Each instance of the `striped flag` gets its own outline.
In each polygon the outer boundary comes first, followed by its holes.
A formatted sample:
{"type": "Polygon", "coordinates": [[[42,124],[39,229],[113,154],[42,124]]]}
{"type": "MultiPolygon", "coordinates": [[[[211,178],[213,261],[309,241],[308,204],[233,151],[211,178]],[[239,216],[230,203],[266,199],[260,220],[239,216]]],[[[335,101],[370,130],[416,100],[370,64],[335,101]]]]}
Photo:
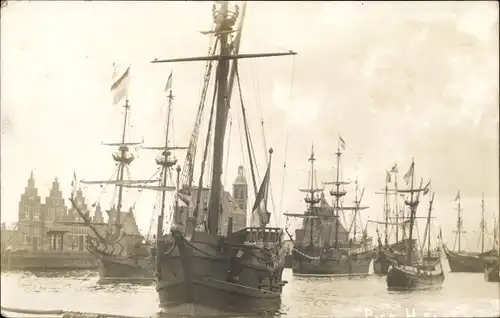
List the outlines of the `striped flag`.
{"type": "Polygon", "coordinates": [[[167,91],[172,90],[172,78],[173,72],[172,70],[167,80],[165,88],[165,92],[169,92],[167,91]]]}
{"type": "MultiPolygon", "coordinates": [[[[113,76],[111,91],[113,95],[113,105],[117,105],[124,99],[128,99],[128,89],[130,69],[130,64],[128,67],[122,75],[118,77],[113,76]]],[[[116,74],[116,68],[113,73],[116,74]]]]}

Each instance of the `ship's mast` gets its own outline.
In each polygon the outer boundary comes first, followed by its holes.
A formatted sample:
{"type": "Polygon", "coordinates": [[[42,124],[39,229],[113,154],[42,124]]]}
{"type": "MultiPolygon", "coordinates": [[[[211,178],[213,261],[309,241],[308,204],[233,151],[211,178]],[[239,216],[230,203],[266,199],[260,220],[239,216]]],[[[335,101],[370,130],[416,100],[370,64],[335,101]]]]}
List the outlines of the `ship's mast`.
{"type": "Polygon", "coordinates": [[[457,194],[457,201],[458,199],[457,208],[457,228],[455,232],[456,232],[456,238],[458,241],[458,252],[462,251],[461,250],[461,237],[463,232],[464,234],[463,227],[463,226],[461,214],[462,211],[461,206],[461,201],[460,190],[457,194]]]}
{"type": "Polygon", "coordinates": [[[358,182],[358,178],[356,178],[355,193],[355,198],[354,202],[355,206],[353,220],[353,241],[356,242],[356,227],[357,229],[356,219],[358,215],[358,206],[359,208],[358,195],[359,189],[358,182]]]}
{"type": "MultiPolygon", "coordinates": [[[[384,236],[385,234],[385,238],[384,240],[385,246],[388,246],[388,223],[389,213],[388,194],[388,181],[389,183],[388,177],[391,175],[387,172],[388,175],[386,176],[385,189],[384,197],[385,225],[384,232],[385,230],[384,236]]],[[[397,217],[396,219],[396,225],[397,223],[397,217]]]]}
{"type": "MultiPolygon", "coordinates": [[[[162,186],[166,187],[167,176],[168,168],[168,151],[167,149],[168,145],[169,129],[171,113],[171,108],[173,97],[171,88],[168,97],[168,102],[167,119],[165,137],[164,149],[163,153],[165,160],[164,164],[162,166],[162,186]]],[[[165,206],[166,194],[165,188],[162,192],[161,206],[161,210],[158,219],[157,229],[156,248],[156,266],[158,273],[161,269],[160,264],[160,236],[163,232],[163,226],[165,206]]]]}
{"type": "MultiPolygon", "coordinates": [[[[221,181],[224,147],[225,124],[227,119],[227,115],[228,111],[226,102],[227,90],[229,60],[221,58],[218,63],[217,70],[217,98],[214,141],[213,158],[212,162],[213,166],[210,193],[208,212],[208,232],[214,234],[218,232],[218,224],[221,190],[221,181]]],[[[235,20],[228,17],[228,2],[223,2],[218,12],[214,14],[214,19],[220,22],[217,29],[220,42],[220,54],[222,58],[231,54],[228,41],[228,35],[232,30],[235,20]]]]}
{"type": "MultiPolygon", "coordinates": [[[[394,174],[394,180],[395,196],[394,205],[395,223],[399,225],[399,212],[400,210],[398,196],[399,198],[398,187],[398,169],[396,165],[396,170],[395,168],[393,172],[394,174]]],[[[396,226],[396,234],[395,232],[396,238],[396,242],[399,242],[399,226],[396,226]]]]}
{"type": "Polygon", "coordinates": [[[431,239],[430,230],[430,226],[432,209],[434,198],[434,194],[433,192],[429,202],[429,208],[427,222],[427,257],[430,258],[430,253],[431,255],[430,248],[430,237],[431,239]]]}
{"type": "MultiPolygon", "coordinates": [[[[311,167],[310,176],[310,186],[309,191],[310,195],[309,204],[309,210],[311,214],[311,216],[314,212],[314,207],[316,203],[315,196],[314,194],[316,190],[314,186],[315,186],[314,179],[315,170],[314,169],[314,162],[315,160],[313,147],[312,145],[311,151],[311,155],[309,159],[311,167]]],[[[314,219],[311,218],[309,219],[310,223],[310,244],[312,247],[313,243],[313,235],[314,219]]],[[[307,203],[307,199],[306,197],[306,201],[307,203]]]]}
{"type": "MultiPolygon", "coordinates": [[[[118,185],[118,195],[117,208],[116,212],[117,214],[115,220],[115,229],[116,227],[115,235],[119,235],[119,232],[121,228],[121,219],[120,221],[122,204],[123,190],[123,186],[122,181],[123,183],[125,163],[127,159],[126,156],[128,149],[127,147],[122,145],[119,148],[120,153],[119,168],[117,179],[120,183],[118,185]]],[[[126,130],[128,115],[130,107],[128,99],[127,99],[124,106],[125,110],[124,115],[124,121],[123,126],[121,143],[124,144],[125,142],[126,130]]]]}
{"type": "Polygon", "coordinates": [[[409,242],[409,248],[407,254],[408,264],[411,264],[412,260],[411,259],[413,252],[414,248],[413,243],[413,229],[416,217],[416,212],[419,202],[420,192],[424,190],[422,188],[422,184],[423,180],[420,181],[420,185],[418,189],[414,189],[414,167],[415,165],[413,157],[409,173],[411,174],[410,179],[411,177],[411,186],[410,190],[404,192],[410,192],[410,201],[405,201],[405,204],[410,207],[409,242]],[[416,191],[416,198],[414,194],[416,191]]]}
{"type": "Polygon", "coordinates": [[[339,178],[340,168],[340,157],[342,153],[340,151],[340,145],[338,145],[336,154],[337,158],[336,171],[336,178],[335,207],[336,212],[335,229],[335,246],[338,250],[339,246],[338,237],[339,226],[339,222],[340,218],[339,217],[340,205],[339,201],[341,196],[345,195],[345,191],[341,193],[340,188],[340,182],[339,178]]]}
{"type": "Polygon", "coordinates": [[[281,53],[245,54],[232,54],[232,44],[229,43],[229,36],[233,31],[233,27],[239,14],[238,8],[234,11],[229,11],[227,1],[220,1],[220,6],[218,11],[213,5],[213,17],[216,25],[214,33],[219,38],[220,54],[206,57],[179,58],[175,59],[161,60],[155,59],[152,63],[164,63],[173,62],[218,60],[216,84],[217,90],[215,115],[216,113],[215,126],[213,148],[212,173],[209,202],[207,228],[209,233],[216,234],[218,231],[218,225],[221,194],[221,180],[224,149],[224,138],[229,106],[228,95],[228,86],[229,60],[233,60],[247,58],[268,57],[286,55],[295,55],[295,52],[281,53]]]}
{"type": "Polygon", "coordinates": [[[484,215],[484,191],[482,192],[481,209],[481,225],[480,223],[481,229],[481,253],[484,253],[484,245],[485,233],[486,225],[484,215]]]}

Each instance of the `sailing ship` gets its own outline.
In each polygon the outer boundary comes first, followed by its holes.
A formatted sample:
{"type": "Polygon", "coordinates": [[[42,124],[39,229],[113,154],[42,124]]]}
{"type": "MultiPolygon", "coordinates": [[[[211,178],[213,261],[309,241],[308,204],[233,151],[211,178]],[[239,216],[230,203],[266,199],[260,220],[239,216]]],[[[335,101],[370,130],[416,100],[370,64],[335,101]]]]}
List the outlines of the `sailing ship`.
{"type": "Polygon", "coordinates": [[[296,237],[294,250],[294,262],[292,271],[294,275],[326,275],[331,276],[336,275],[345,276],[368,275],[369,267],[372,259],[373,251],[371,247],[371,238],[367,236],[366,229],[360,238],[356,236],[356,222],[358,211],[369,208],[365,206],[360,206],[364,192],[364,188],[358,199],[358,183],[356,179],[356,193],[353,207],[342,206],[340,199],[348,193],[339,186],[349,184],[349,182],[340,180],[340,164],[341,148],[345,150],[345,143],[339,136],[339,146],[337,150],[337,173],[336,182],[326,182],[337,187],[329,192],[335,197],[335,203],[333,209],[329,208],[321,189],[317,188],[315,177],[314,163],[315,159],[313,149],[311,150],[309,188],[299,190],[307,193],[305,200],[309,207],[305,214],[284,214],[293,217],[299,217],[304,219],[302,229],[296,230],[296,237]],[[340,210],[349,210],[354,212],[349,229],[347,231],[339,220],[340,210]],[[322,196],[316,196],[320,191],[322,196]],[[322,203],[319,207],[315,205],[322,203]],[[350,232],[354,234],[349,237],[350,232]]]}
{"type": "MultiPolygon", "coordinates": [[[[430,181],[422,188],[423,179],[420,182],[420,186],[417,188],[414,187],[414,171],[415,163],[413,159],[410,168],[403,178],[410,182],[410,189],[398,190],[398,192],[407,194],[410,198],[404,202],[410,208],[409,221],[409,245],[406,250],[411,252],[406,253],[407,259],[406,264],[400,264],[396,263],[391,265],[387,274],[386,281],[389,289],[414,289],[434,287],[440,287],[444,281],[445,277],[440,258],[438,258],[437,263],[432,266],[425,264],[422,259],[412,260],[413,251],[421,250],[414,242],[413,237],[413,231],[415,226],[417,207],[418,207],[420,194],[426,195],[429,191],[430,185],[430,181]]],[[[433,194],[429,204],[429,211],[426,223],[430,223],[431,214],[434,197],[433,194]]]]}
{"type": "Polygon", "coordinates": [[[108,212],[108,226],[105,231],[100,231],[91,224],[87,214],[82,211],[79,204],[72,194],[70,202],[93,232],[92,236],[88,235],[86,241],[86,249],[96,256],[99,262],[99,283],[143,283],[148,284],[153,283],[153,276],[154,272],[149,251],[150,245],[140,233],[134,216],[132,207],[127,213],[122,210],[123,192],[124,188],[132,187],[137,184],[145,184],[157,182],[157,180],[128,180],[124,179],[125,172],[129,172],[128,168],[135,158],[134,154],[130,152],[130,147],[142,144],[142,142],[126,142],[126,129],[131,106],[127,98],[128,80],[130,69],[130,65],[121,76],[116,77],[116,69],[114,75],[116,79],[111,86],[111,90],[114,94],[114,104],[119,105],[125,98],[124,110],[124,121],[121,141],[117,143],[108,143],[103,145],[118,147],[118,151],[112,155],[117,167],[117,180],[101,181],[80,181],[85,184],[114,184],[118,190],[118,197],[116,203],[108,212]]]}
{"type": "MultiPolygon", "coordinates": [[[[408,220],[405,216],[405,210],[400,207],[399,197],[405,195],[398,192],[398,175],[399,169],[396,162],[388,172],[386,170],[385,187],[382,192],[376,192],[376,194],[384,194],[384,200],[383,208],[384,212],[384,222],[374,221],[369,222],[384,226],[384,242],[381,238],[377,226],[377,233],[378,243],[373,260],[373,269],[375,274],[382,275],[386,275],[391,265],[395,261],[403,264],[407,261],[406,249],[409,245],[409,241],[406,237],[408,220]],[[395,228],[395,242],[390,243],[390,239],[389,227],[395,228]],[[392,211],[391,215],[390,196],[394,196],[392,211]],[[394,179],[394,188],[390,190],[389,185],[394,179]],[[400,227],[402,228],[400,240],[400,227]]],[[[415,259],[419,256],[415,252],[411,259],[415,259]]],[[[413,238],[413,244],[416,244],[416,240],[413,238]]]]}
{"type": "MultiPolygon", "coordinates": [[[[200,190],[197,194],[193,214],[188,220],[184,229],[174,223],[170,228],[170,234],[162,235],[164,222],[159,222],[157,233],[156,262],[156,286],[162,311],[171,314],[185,316],[234,316],[261,315],[274,312],[280,307],[282,287],[287,283],[281,279],[284,263],[284,252],[283,231],[279,228],[267,227],[270,216],[266,206],[270,175],[272,149],[270,149],[266,173],[256,194],[252,212],[257,226],[249,227],[233,232],[232,217],[228,217],[226,234],[221,232],[220,206],[223,189],[221,180],[225,133],[233,82],[236,77],[240,93],[240,100],[244,111],[237,60],[245,58],[286,55],[293,55],[297,53],[239,54],[238,50],[246,4],[244,2],[238,29],[233,29],[240,13],[238,5],[231,11],[227,2],[223,1],[213,5],[214,29],[206,34],[215,35],[220,52],[207,57],[185,58],[166,60],[154,60],[153,64],[180,61],[208,61],[205,75],[206,83],[210,77],[211,64],[216,60],[217,68],[213,104],[200,176],[199,184],[203,184],[204,165],[210,143],[213,115],[215,115],[215,124],[213,143],[210,193],[205,223],[199,217],[200,190]],[[231,33],[236,33],[235,40],[231,42],[231,33]]],[[[188,203],[192,202],[190,194],[191,183],[184,187],[178,182],[175,206],[181,200],[188,203]]],[[[183,173],[192,177],[192,163],[195,157],[189,148],[186,158],[188,171],[183,173]]],[[[180,180],[181,168],[177,167],[177,180],[180,180]]],[[[193,133],[197,134],[198,116],[193,133]]],[[[253,157],[249,151],[251,167],[253,157]]],[[[256,180],[252,172],[252,176],[255,186],[256,180]]]]}
{"type": "Polygon", "coordinates": [[[443,249],[448,261],[451,272],[468,272],[481,273],[484,271],[485,263],[484,257],[494,255],[496,254],[496,249],[492,248],[491,250],[485,251],[485,244],[486,225],[484,215],[484,192],[482,193],[481,210],[482,212],[480,225],[481,235],[481,253],[473,252],[467,252],[462,249],[461,238],[462,240],[462,234],[466,233],[463,229],[463,220],[461,216],[462,209],[461,206],[461,195],[459,190],[455,199],[457,203],[457,227],[455,233],[455,243],[458,243],[458,247],[457,251],[451,250],[443,243],[443,249]]]}
{"type": "Polygon", "coordinates": [[[484,274],[485,280],[489,282],[500,282],[500,236],[499,238],[500,232],[500,209],[498,218],[495,223],[496,223],[496,227],[494,229],[494,248],[497,247],[496,255],[488,255],[484,257],[485,261],[485,265],[484,274]]]}

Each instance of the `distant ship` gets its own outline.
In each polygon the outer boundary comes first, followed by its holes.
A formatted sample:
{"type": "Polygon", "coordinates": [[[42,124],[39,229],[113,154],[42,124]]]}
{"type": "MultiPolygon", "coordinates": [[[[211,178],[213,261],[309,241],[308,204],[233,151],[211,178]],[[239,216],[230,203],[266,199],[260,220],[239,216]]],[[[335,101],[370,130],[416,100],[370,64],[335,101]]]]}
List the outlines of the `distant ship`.
{"type": "Polygon", "coordinates": [[[132,188],[137,185],[143,185],[158,182],[158,180],[125,180],[125,174],[128,170],[128,166],[134,161],[135,157],[130,151],[130,147],[139,145],[143,142],[126,142],[126,130],[128,123],[129,112],[131,107],[127,98],[128,82],[130,71],[130,66],[120,76],[116,76],[116,70],[111,90],[114,94],[114,104],[119,105],[125,98],[124,113],[124,121],[121,141],[117,143],[109,143],[105,145],[119,148],[112,156],[117,166],[116,179],[105,181],[80,181],[85,184],[115,185],[118,193],[116,204],[108,212],[108,228],[104,231],[99,231],[89,221],[87,216],[81,211],[79,202],[72,196],[70,200],[74,207],[92,230],[94,235],[87,237],[86,248],[99,259],[99,283],[142,283],[149,284],[153,283],[153,276],[154,272],[150,252],[151,242],[146,241],[139,231],[132,207],[128,212],[122,211],[123,194],[124,188],[132,188]]]}
{"type": "Polygon", "coordinates": [[[494,247],[496,247],[496,255],[488,255],[484,257],[485,263],[484,276],[486,281],[491,282],[500,282],[500,223],[500,209],[499,214],[495,224],[494,233],[494,247]]]}
{"type": "MultiPolygon", "coordinates": [[[[386,281],[388,289],[416,289],[437,288],[441,287],[445,279],[444,272],[442,267],[441,258],[437,258],[436,263],[431,263],[430,230],[431,213],[434,200],[434,192],[430,197],[426,228],[430,231],[423,236],[428,237],[427,251],[428,251],[426,262],[421,254],[418,259],[413,259],[414,253],[406,253],[407,258],[406,262],[401,263],[396,260],[392,263],[387,274],[386,281]]],[[[398,190],[398,192],[404,193],[409,197],[404,203],[410,208],[409,221],[409,244],[407,251],[419,252],[424,248],[414,243],[413,239],[417,208],[419,204],[420,193],[427,194],[430,190],[430,180],[425,187],[422,187],[423,180],[421,180],[419,188],[415,188],[414,181],[414,171],[415,164],[413,159],[410,168],[404,178],[410,185],[410,189],[398,190]]]]}
{"type": "MultiPolygon", "coordinates": [[[[377,224],[377,239],[378,243],[373,261],[373,269],[375,274],[382,275],[386,275],[390,267],[394,261],[404,264],[407,259],[407,249],[410,243],[407,237],[409,221],[404,209],[400,207],[400,196],[404,197],[404,193],[398,193],[398,167],[395,163],[390,171],[386,171],[385,186],[382,192],[376,192],[384,195],[383,216],[384,221],[370,221],[368,222],[377,224]],[[383,242],[378,230],[378,225],[384,226],[383,242]],[[395,229],[395,237],[391,240],[388,228],[395,229]],[[390,190],[389,185],[393,179],[394,188],[390,190]],[[391,210],[391,197],[393,197],[392,204],[391,210]]],[[[414,251],[412,257],[413,260],[418,258],[418,253],[414,251]]],[[[416,244],[416,239],[413,239],[412,244],[416,244]]]]}
{"type": "Polygon", "coordinates": [[[457,227],[455,233],[456,234],[455,243],[458,243],[458,249],[454,251],[444,244],[443,245],[443,249],[448,261],[451,272],[471,272],[480,273],[484,272],[485,264],[485,256],[494,256],[498,253],[495,248],[485,251],[485,241],[486,227],[484,215],[484,192],[482,195],[481,208],[482,214],[480,226],[481,234],[481,252],[467,252],[462,249],[461,240],[463,232],[463,221],[461,215],[462,210],[461,205],[460,190],[454,200],[457,201],[457,227]]]}
{"type": "Polygon", "coordinates": [[[300,190],[307,193],[305,201],[309,206],[305,214],[284,214],[288,216],[303,218],[303,224],[301,229],[296,230],[296,237],[294,243],[293,275],[298,275],[351,276],[368,275],[373,253],[371,238],[366,235],[366,227],[359,238],[356,234],[356,222],[359,211],[369,207],[360,206],[364,192],[364,188],[358,199],[358,183],[356,179],[356,193],[353,207],[342,206],[340,199],[348,193],[340,187],[350,183],[341,180],[339,175],[341,150],[345,148],[343,139],[339,137],[339,147],[337,151],[337,177],[335,182],[325,183],[334,185],[334,189],[329,192],[335,197],[335,204],[332,209],[324,198],[322,189],[317,188],[314,165],[315,158],[313,148],[309,159],[311,167],[310,169],[309,188],[300,190]],[[340,211],[353,211],[349,229],[347,231],[339,220],[340,211]],[[321,193],[320,197],[316,193],[321,193]]]}

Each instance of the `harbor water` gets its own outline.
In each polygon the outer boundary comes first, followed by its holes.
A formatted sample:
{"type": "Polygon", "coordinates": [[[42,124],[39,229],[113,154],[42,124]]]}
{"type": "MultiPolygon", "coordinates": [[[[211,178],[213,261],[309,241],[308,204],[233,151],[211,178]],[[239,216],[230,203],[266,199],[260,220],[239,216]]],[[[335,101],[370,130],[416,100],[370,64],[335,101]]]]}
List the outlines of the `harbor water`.
{"type": "MultiPolygon", "coordinates": [[[[496,317],[500,316],[499,284],[485,282],[482,274],[462,273],[446,273],[446,279],[441,289],[435,290],[404,292],[388,292],[386,285],[385,278],[374,275],[361,278],[315,277],[294,277],[290,269],[285,269],[284,278],[289,282],[283,291],[281,312],[287,317],[471,317],[496,317]]],[[[97,272],[87,271],[81,272],[52,273],[2,272],[1,281],[1,303],[4,307],[30,309],[59,309],[71,311],[110,313],[131,316],[146,317],[153,316],[158,310],[158,301],[154,285],[144,286],[122,284],[110,285],[99,285],[97,272]]],[[[15,317],[22,316],[15,313],[15,317]]]]}

